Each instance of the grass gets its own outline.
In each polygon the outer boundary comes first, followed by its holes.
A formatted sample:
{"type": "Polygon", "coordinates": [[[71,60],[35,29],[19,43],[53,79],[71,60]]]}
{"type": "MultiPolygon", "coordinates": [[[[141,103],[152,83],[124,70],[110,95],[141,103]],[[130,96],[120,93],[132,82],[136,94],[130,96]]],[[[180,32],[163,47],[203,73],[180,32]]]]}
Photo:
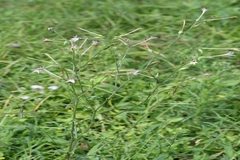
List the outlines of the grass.
{"type": "Polygon", "coordinates": [[[236,0],[206,2],[208,1],[130,1],[67,1],[59,0],[58,2],[38,0],[32,1],[10,1],[0,1],[1,21],[0,31],[1,35],[0,64],[1,83],[0,106],[0,159],[66,159],[67,154],[72,159],[180,159],[239,159],[240,150],[239,135],[240,126],[239,121],[239,91],[239,36],[240,31],[239,22],[239,13],[240,6],[236,0]],[[81,61],[75,60],[81,64],[80,73],[80,82],[73,85],[48,74],[43,71],[39,74],[33,73],[34,69],[44,65],[50,72],[62,77],[62,69],[43,53],[47,53],[65,69],[67,74],[71,77],[73,64],[72,59],[73,54],[69,50],[69,45],[63,43],[77,35],[83,40],[78,40],[77,45],[81,45],[84,39],[88,38],[82,49],[77,55],[84,52],[92,44],[92,40],[99,40],[100,44],[91,48],[81,57],[81,61]],[[200,20],[200,24],[184,34],[169,47],[170,43],[177,37],[185,18],[186,22],[183,34],[194,24],[196,19],[200,16],[202,7],[210,8],[200,20]],[[122,39],[127,45],[118,40],[117,36],[125,34],[138,28],[142,28],[137,31],[124,37],[130,40],[122,39]],[[74,140],[76,135],[72,130],[73,121],[77,132],[77,140],[70,146],[71,132],[74,140]],[[31,85],[39,85],[44,87],[44,93],[31,89],[31,85]],[[148,50],[145,43],[130,47],[152,36],[158,37],[147,42],[148,50]],[[81,28],[102,35],[101,37],[89,33],[78,28],[81,28]],[[54,85],[60,88],[53,91],[46,88],[54,85]],[[141,70],[137,75],[129,74],[134,70],[141,70]],[[230,51],[234,51],[234,56],[224,56],[230,51]],[[188,64],[195,59],[199,63],[195,65],[188,64]],[[54,42],[42,42],[46,37],[54,42]],[[47,31],[48,27],[54,27],[54,31],[47,31]],[[74,101],[78,100],[78,104],[74,110],[74,101]],[[23,101],[22,96],[27,96],[30,98],[23,101]],[[13,43],[20,46],[14,48],[13,43]]]}

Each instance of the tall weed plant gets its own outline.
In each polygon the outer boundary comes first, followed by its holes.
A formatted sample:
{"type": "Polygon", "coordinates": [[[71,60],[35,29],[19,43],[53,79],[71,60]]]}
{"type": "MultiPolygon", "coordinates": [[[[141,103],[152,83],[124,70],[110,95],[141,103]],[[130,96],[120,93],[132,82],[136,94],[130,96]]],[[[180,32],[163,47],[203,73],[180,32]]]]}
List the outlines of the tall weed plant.
{"type": "MultiPolygon", "coordinates": [[[[186,28],[188,21],[184,19],[182,27],[176,35],[176,38],[166,44],[162,44],[159,50],[152,50],[148,43],[161,43],[160,38],[154,35],[140,40],[131,38],[140,32],[144,29],[138,28],[121,35],[117,35],[111,39],[105,37],[98,33],[79,27],[79,32],[77,36],[73,35],[71,39],[67,39],[52,27],[48,28],[49,32],[54,32],[59,37],[58,40],[45,38],[43,42],[55,46],[60,52],[58,57],[53,58],[50,53],[44,53],[53,63],[48,66],[40,66],[32,71],[41,74],[47,73],[60,81],[65,85],[67,84],[71,102],[68,106],[72,113],[70,129],[68,130],[70,135],[69,146],[66,152],[66,159],[70,159],[80,157],[75,154],[79,145],[83,150],[88,148],[84,142],[87,138],[89,134],[93,134],[93,130],[97,129],[103,133],[108,132],[106,123],[103,124],[104,114],[109,114],[102,112],[102,107],[110,107],[109,112],[117,112],[125,120],[124,111],[120,111],[114,107],[114,101],[125,101],[127,110],[129,104],[134,107],[139,106],[145,108],[138,112],[141,118],[136,120],[132,117],[132,122],[124,132],[118,130],[110,140],[103,141],[97,144],[89,150],[85,158],[93,159],[99,156],[102,150],[110,149],[109,147],[120,137],[124,142],[124,136],[129,136],[129,134],[135,134],[132,129],[138,125],[144,119],[149,116],[149,113],[155,110],[156,104],[161,104],[164,99],[174,97],[182,86],[204,79],[205,79],[213,74],[207,71],[202,75],[184,75],[185,70],[193,70],[206,59],[212,59],[220,57],[225,57],[234,58],[234,52],[239,50],[239,48],[232,48],[198,47],[199,42],[196,41],[192,48],[185,49],[184,54],[177,56],[183,61],[179,64],[175,64],[173,59],[168,59],[164,54],[174,52],[174,46],[178,40],[185,39],[189,36],[188,32],[209,22],[236,18],[238,17],[217,18],[213,18],[202,20],[208,9],[202,7],[202,12],[192,25],[188,28],[186,28]],[[150,87],[140,88],[132,88],[133,84],[137,84],[140,78],[150,87]],[[222,52],[221,54],[209,56],[204,56],[204,52],[210,50],[218,50],[222,52]],[[82,110],[90,116],[82,120],[77,118],[78,110],[82,110]],[[64,65],[57,62],[62,55],[67,55],[64,65]],[[129,59],[134,54],[139,54],[139,58],[134,62],[129,59]],[[162,63],[167,63],[169,68],[160,67],[162,63]],[[50,72],[53,67],[58,69],[58,73],[50,72]],[[65,46],[58,46],[58,41],[62,42],[65,46]],[[137,53],[136,48],[143,50],[137,53]],[[161,85],[166,87],[160,90],[161,85]],[[164,97],[161,93],[167,93],[164,97]],[[158,77],[163,74],[166,74],[160,78],[158,77]],[[104,55],[108,55],[106,60],[104,55]]],[[[124,158],[131,159],[138,159],[138,153],[142,148],[140,148],[134,153],[124,158]]],[[[201,114],[204,108],[198,105],[197,114],[201,114]]],[[[177,123],[182,120],[180,117],[172,120],[177,123]]],[[[196,115],[193,120],[197,123],[198,119],[196,115]]],[[[144,142],[141,147],[146,147],[144,142]]],[[[110,148],[113,150],[119,150],[116,148],[110,148]]],[[[163,157],[167,155],[162,154],[163,157]]],[[[125,157],[118,155],[122,158],[125,157]]]]}

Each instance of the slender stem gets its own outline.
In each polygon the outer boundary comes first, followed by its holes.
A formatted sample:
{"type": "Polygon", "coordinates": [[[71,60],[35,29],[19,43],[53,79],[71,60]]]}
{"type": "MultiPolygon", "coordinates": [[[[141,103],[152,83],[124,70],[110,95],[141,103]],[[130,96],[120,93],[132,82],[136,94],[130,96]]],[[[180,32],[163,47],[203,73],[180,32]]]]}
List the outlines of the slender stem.
{"type": "Polygon", "coordinates": [[[78,99],[73,85],[71,85],[72,89],[72,91],[71,89],[74,99],[74,103],[72,117],[71,132],[70,131],[71,137],[69,148],[67,153],[66,160],[70,160],[72,155],[73,150],[74,152],[75,145],[73,143],[76,138],[74,138],[78,136],[76,134],[74,137],[74,131],[76,130],[74,130],[76,127],[76,116],[77,108],[79,100],[78,99]]]}
{"type": "MultiPolygon", "coordinates": [[[[119,65],[117,64],[116,57],[115,59],[116,63],[117,71],[115,82],[115,92],[117,89],[117,81],[121,67],[122,67],[123,61],[125,58],[130,48],[129,49],[129,45],[128,48],[123,57],[121,60],[119,65]]],[[[116,56],[116,55],[115,54],[115,56],[116,56]]],[[[120,80],[121,80],[121,79],[120,78],[120,80]]]]}
{"type": "Polygon", "coordinates": [[[231,50],[240,51],[240,48],[200,48],[203,50],[231,50]]]}
{"type": "Polygon", "coordinates": [[[165,82],[170,78],[178,71],[185,65],[187,64],[182,64],[178,69],[165,79],[162,83],[158,83],[158,84],[155,88],[148,96],[143,102],[140,103],[142,103],[146,102],[152,95],[153,94],[154,94],[156,90],[157,90],[160,85],[163,85],[164,81],[165,82]]]}

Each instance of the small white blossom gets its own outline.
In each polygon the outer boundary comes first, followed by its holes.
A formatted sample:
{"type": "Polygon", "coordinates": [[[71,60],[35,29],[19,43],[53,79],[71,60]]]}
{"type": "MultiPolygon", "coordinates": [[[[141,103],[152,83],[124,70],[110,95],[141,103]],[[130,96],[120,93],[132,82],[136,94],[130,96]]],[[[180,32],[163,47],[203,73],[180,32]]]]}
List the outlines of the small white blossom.
{"type": "Polygon", "coordinates": [[[78,48],[78,46],[73,43],[72,42],[70,49],[71,51],[75,50],[75,52],[78,48]]]}
{"type": "Polygon", "coordinates": [[[194,65],[198,63],[195,59],[191,61],[190,64],[190,65],[194,65]]]}
{"type": "Polygon", "coordinates": [[[32,85],[31,88],[33,90],[38,90],[40,92],[38,93],[44,94],[44,87],[43,87],[39,85],[32,85]]]}
{"type": "Polygon", "coordinates": [[[200,19],[204,14],[204,13],[208,11],[210,9],[207,9],[203,7],[202,9],[202,13],[199,17],[199,18],[195,20],[197,21],[201,20],[200,19]]]}
{"type": "Polygon", "coordinates": [[[49,27],[48,30],[49,32],[49,30],[53,30],[54,28],[53,27],[49,27]]]}
{"type": "Polygon", "coordinates": [[[53,41],[47,38],[45,38],[44,37],[43,42],[51,42],[53,41]]]}
{"type": "Polygon", "coordinates": [[[230,51],[226,54],[224,55],[228,56],[234,56],[234,52],[230,51]]]}
{"type": "Polygon", "coordinates": [[[24,100],[26,100],[30,98],[29,96],[21,96],[20,98],[24,100]]]}
{"type": "Polygon", "coordinates": [[[15,48],[19,48],[20,47],[19,44],[15,43],[10,45],[12,46],[11,47],[15,48]]]}
{"type": "Polygon", "coordinates": [[[40,72],[41,71],[45,69],[45,67],[41,66],[41,67],[34,69],[33,73],[36,72],[39,74],[40,72]]]}
{"type": "Polygon", "coordinates": [[[150,39],[157,39],[159,38],[155,36],[151,36],[150,39]]]}
{"type": "Polygon", "coordinates": [[[65,82],[72,83],[74,84],[75,82],[74,78],[71,78],[69,79],[65,82]]]}
{"type": "Polygon", "coordinates": [[[93,40],[92,43],[92,45],[96,46],[100,44],[100,42],[96,40],[93,40]]]}
{"type": "Polygon", "coordinates": [[[75,42],[79,40],[79,37],[76,36],[70,39],[72,40],[70,41],[75,42]]]}
{"type": "Polygon", "coordinates": [[[210,9],[207,9],[203,7],[202,10],[202,14],[203,14],[209,10],[210,9]]]}
{"type": "Polygon", "coordinates": [[[43,86],[37,85],[33,85],[32,84],[31,89],[36,90],[43,90],[45,88],[43,86]]]}
{"type": "Polygon", "coordinates": [[[139,70],[133,70],[129,72],[131,73],[129,74],[132,74],[136,76],[138,74],[139,70]]]}
{"type": "Polygon", "coordinates": [[[208,72],[203,75],[207,76],[212,76],[212,73],[208,72]]]}
{"type": "Polygon", "coordinates": [[[60,87],[56,86],[49,86],[48,89],[51,90],[56,90],[60,87]]]}

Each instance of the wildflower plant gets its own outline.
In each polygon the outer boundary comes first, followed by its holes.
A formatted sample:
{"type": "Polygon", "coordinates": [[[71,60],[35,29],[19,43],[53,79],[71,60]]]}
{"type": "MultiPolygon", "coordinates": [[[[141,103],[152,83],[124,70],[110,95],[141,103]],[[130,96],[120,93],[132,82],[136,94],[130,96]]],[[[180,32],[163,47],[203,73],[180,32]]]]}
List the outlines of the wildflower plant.
{"type": "MultiPolygon", "coordinates": [[[[186,65],[202,65],[200,60],[226,56],[234,56],[231,47],[229,52],[217,55],[207,56],[197,55],[196,58],[191,59],[191,52],[196,51],[193,49],[189,49],[189,56],[185,57],[180,65],[176,65],[171,62],[164,56],[164,52],[170,50],[172,45],[183,35],[187,36],[187,33],[191,31],[192,29],[201,25],[205,21],[199,21],[208,10],[209,9],[202,8],[202,12],[191,27],[185,31],[184,30],[188,22],[186,18],[183,21],[182,29],[178,32],[178,36],[170,44],[166,45],[159,51],[152,49],[148,44],[149,41],[158,40],[157,36],[151,36],[137,42],[131,44],[131,36],[142,30],[140,27],[127,33],[116,36],[108,40],[102,35],[82,28],[78,28],[79,30],[78,36],[74,36],[70,39],[66,39],[52,27],[49,27],[48,30],[56,33],[67,47],[67,51],[61,50],[62,54],[68,54],[71,58],[70,62],[67,66],[72,68],[66,68],[64,64],[59,64],[57,59],[53,58],[49,52],[44,54],[52,61],[53,65],[44,67],[42,66],[33,70],[38,74],[46,73],[62,82],[67,84],[71,99],[71,103],[72,117],[70,133],[71,136],[68,150],[66,154],[66,159],[70,159],[74,156],[76,147],[83,144],[79,141],[90,132],[96,121],[102,121],[101,108],[109,104],[112,106],[111,102],[120,97],[124,99],[124,92],[120,91],[126,88],[131,88],[131,83],[135,83],[139,78],[143,78],[146,82],[151,81],[151,86],[149,90],[143,92],[135,105],[151,104],[151,103],[155,97],[159,103],[160,102],[158,94],[163,91],[158,90],[160,86],[170,83],[179,72],[189,69],[186,65]],[[84,72],[87,67],[93,65],[97,66],[101,64],[94,64],[94,60],[101,58],[101,54],[110,54],[113,58],[113,64],[109,64],[109,70],[101,71],[99,68],[99,73],[93,73],[92,75],[88,75],[84,72]],[[142,62],[141,68],[136,67],[134,68],[127,68],[127,58],[136,47],[142,47],[146,53],[147,57],[147,62],[142,62]],[[88,106],[88,108],[91,112],[90,120],[87,120],[87,128],[78,121],[76,116],[79,109],[83,109],[84,106],[88,106]],[[172,68],[172,73],[165,76],[165,79],[159,79],[158,75],[162,73],[159,69],[157,73],[155,68],[159,61],[168,63],[172,68]],[[93,92],[98,89],[103,91],[103,93],[101,100],[97,99],[95,93],[93,92]],[[59,71],[58,75],[48,70],[53,66],[57,67],[59,71]],[[109,88],[106,90],[100,87],[112,83],[114,84],[114,88],[109,88]],[[88,33],[88,37],[80,36],[83,32],[88,33]],[[126,50],[119,54],[119,48],[126,50]]],[[[187,83],[192,81],[195,79],[187,78],[177,84],[180,84],[177,86],[170,86],[167,90],[171,92],[169,96],[174,96],[176,92],[183,83],[187,83]]],[[[135,124],[131,125],[126,132],[117,134],[116,137],[124,135],[141,121],[139,119],[135,124]]],[[[54,40],[50,40],[46,38],[43,42],[54,43],[54,40]]],[[[104,124],[101,124],[102,131],[106,132],[106,128],[104,124]]],[[[142,117],[144,118],[152,108],[148,108],[146,112],[142,117]]],[[[99,151],[108,144],[101,144],[102,145],[98,149],[99,151]]],[[[199,50],[209,50],[212,48],[199,48],[199,50]]],[[[116,139],[114,138],[108,143],[111,143],[116,139]]],[[[213,74],[206,73],[205,75],[209,76],[213,74]]],[[[89,156],[98,151],[93,151],[89,156]]],[[[101,62],[104,63],[104,58],[101,62]]]]}

